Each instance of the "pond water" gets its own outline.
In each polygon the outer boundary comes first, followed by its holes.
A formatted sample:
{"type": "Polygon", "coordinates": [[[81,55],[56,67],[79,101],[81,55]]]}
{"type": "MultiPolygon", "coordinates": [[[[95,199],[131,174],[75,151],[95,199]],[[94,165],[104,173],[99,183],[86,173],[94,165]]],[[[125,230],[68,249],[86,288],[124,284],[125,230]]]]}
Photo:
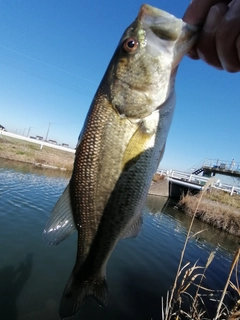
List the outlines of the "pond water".
{"type": "MultiPolygon", "coordinates": [[[[57,247],[47,246],[42,239],[42,231],[51,210],[67,184],[70,177],[60,172],[45,170],[37,170],[29,166],[16,166],[0,159],[0,309],[1,319],[16,320],[52,320],[59,319],[58,310],[62,293],[75,261],[76,249],[76,232],[57,247]]],[[[166,297],[166,293],[171,287],[174,281],[180,255],[191,219],[174,208],[172,204],[163,207],[163,197],[149,197],[144,212],[144,220],[141,232],[136,239],[126,239],[119,241],[109,261],[107,268],[107,275],[109,290],[109,302],[107,308],[100,308],[93,298],[89,298],[74,319],[161,319],[161,297],[166,297]]],[[[184,261],[194,263],[198,260],[200,265],[205,265],[210,252],[217,249],[215,257],[206,274],[207,279],[204,284],[213,289],[223,289],[233,255],[238,246],[239,238],[226,234],[196,220],[193,227],[194,234],[200,230],[207,229],[196,238],[191,239],[188,245],[184,261]]]]}

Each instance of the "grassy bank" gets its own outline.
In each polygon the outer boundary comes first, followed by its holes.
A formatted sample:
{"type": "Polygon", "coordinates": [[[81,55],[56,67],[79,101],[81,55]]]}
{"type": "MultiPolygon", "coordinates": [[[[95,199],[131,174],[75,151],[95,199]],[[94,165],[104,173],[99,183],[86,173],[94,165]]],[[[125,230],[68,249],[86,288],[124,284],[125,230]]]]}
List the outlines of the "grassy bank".
{"type": "Polygon", "coordinates": [[[0,136],[0,158],[22,162],[32,164],[39,166],[48,167],[55,169],[58,169],[70,171],[72,170],[74,158],[74,154],[69,152],[56,149],[44,146],[41,150],[40,145],[33,143],[17,139],[4,136],[0,136]]]}
{"type": "Polygon", "coordinates": [[[196,218],[208,223],[213,226],[234,235],[240,236],[240,196],[236,194],[231,195],[230,197],[229,193],[211,188],[203,194],[192,195],[188,194],[182,198],[178,204],[178,207],[182,209],[187,215],[193,216],[197,207],[196,218]],[[198,201],[201,196],[201,202],[198,201]]]}

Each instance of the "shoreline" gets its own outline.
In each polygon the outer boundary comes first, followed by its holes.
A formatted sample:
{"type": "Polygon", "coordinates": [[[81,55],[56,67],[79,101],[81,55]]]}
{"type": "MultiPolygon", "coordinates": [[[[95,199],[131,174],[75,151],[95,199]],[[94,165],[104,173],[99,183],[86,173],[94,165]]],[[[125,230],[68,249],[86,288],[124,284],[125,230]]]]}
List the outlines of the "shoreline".
{"type": "Polygon", "coordinates": [[[54,170],[66,171],[70,172],[72,171],[75,154],[65,151],[45,146],[41,148],[40,145],[35,143],[8,137],[4,136],[0,136],[0,158],[7,160],[10,160],[33,165],[37,167],[46,168],[54,170]]]}
{"type": "Polygon", "coordinates": [[[179,201],[176,206],[186,214],[192,217],[195,213],[195,218],[200,220],[218,229],[226,232],[233,235],[240,237],[240,196],[236,195],[230,196],[227,192],[212,189],[208,192],[201,191],[204,193],[202,194],[192,195],[188,194],[179,201]]]}
{"type": "MultiPolygon", "coordinates": [[[[204,192],[201,200],[199,204],[200,193],[196,195],[192,195],[188,194],[179,201],[176,205],[182,212],[188,215],[193,215],[197,207],[196,218],[205,222],[219,229],[239,237],[240,235],[240,195],[231,195],[216,190],[213,192],[204,192]]],[[[53,170],[57,172],[65,172],[70,175],[72,171],[75,155],[76,154],[65,151],[45,146],[40,150],[39,145],[22,140],[0,136],[0,159],[7,161],[15,161],[20,163],[32,165],[38,168],[45,169],[50,171],[53,170]]],[[[153,178],[153,184],[149,191],[149,194],[154,191],[154,187],[161,187],[163,193],[166,188],[166,184],[164,178],[156,175],[153,178]]],[[[167,198],[167,192],[165,196],[167,198]]]]}
{"type": "MultiPolygon", "coordinates": [[[[240,195],[236,194],[231,195],[227,192],[222,190],[218,190],[210,187],[207,191],[201,191],[197,194],[193,195],[189,192],[179,200],[175,201],[175,207],[185,214],[191,216],[195,214],[195,218],[204,222],[218,229],[229,233],[230,234],[240,237],[240,195]]],[[[167,181],[164,175],[155,174],[153,178],[152,184],[149,191],[149,195],[162,196],[168,196],[168,192],[167,181]]]]}

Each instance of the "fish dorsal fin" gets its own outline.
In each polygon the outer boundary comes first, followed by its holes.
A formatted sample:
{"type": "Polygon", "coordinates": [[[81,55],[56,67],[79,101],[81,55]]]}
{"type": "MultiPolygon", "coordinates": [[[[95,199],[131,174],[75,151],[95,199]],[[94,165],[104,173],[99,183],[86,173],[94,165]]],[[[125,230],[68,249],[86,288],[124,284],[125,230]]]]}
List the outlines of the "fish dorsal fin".
{"type": "Polygon", "coordinates": [[[73,218],[70,199],[70,194],[69,185],[68,185],[59,199],[52,211],[43,232],[43,237],[46,242],[51,245],[57,245],[76,230],[76,227],[73,218]]]}

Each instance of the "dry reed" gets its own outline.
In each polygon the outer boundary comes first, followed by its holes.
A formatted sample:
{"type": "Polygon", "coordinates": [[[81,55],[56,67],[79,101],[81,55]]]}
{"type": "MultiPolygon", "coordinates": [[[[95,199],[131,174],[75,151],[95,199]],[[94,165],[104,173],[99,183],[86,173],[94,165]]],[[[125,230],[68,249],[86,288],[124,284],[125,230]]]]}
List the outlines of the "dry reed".
{"type": "MultiPolygon", "coordinates": [[[[192,218],[181,254],[177,272],[174,282],[173,287],[170,292],[167,293],[165,304],[162,297],[162,320],[177,320],[184,319],[201,320],[206,319],[207,311],[200,289],[204,292],[207,292],[206,296],[214,296],[213,290],[203,287],[202,283],[205,278],[205,274],[207,270],[214,258],[215,254],[214,252],[210,253],[207,261],[204,267],[198,265],[197,262],[191,267],[189,262],[182,266],[184,256],[188,242],[191,237],[191,231],[194,220],[200,208],[203,197],[212,181],[210,180],[198,197],[198,201],[192,214],[192,218]],[[183,311],[183,305],[184,297],[188,297],[188,308],[183,311]],[[189,290],[190,286],[194,286],[195,290],[194,294],[190,293],[189,290]]],[[[227,280],[220,299],[210,299],[217,302],[216,314],[213,320],[227,319],[226,320],[240,319],[240,290],[238,278],[238,266],[240,255],[240,249],[238,249],[235,255],[231,265],[227,280]],[[237,298],[231,308],[224,303],[224,299],[227,295],[227,291],[230,286],[235,291],[237,298]],[[235,268],[235,284],[231,279],[234,270],[235,268]]]]}
{"type": "Polygon", "coordinates": [[[153,182],[159,182],[165,179],[166,176],[161,174],[155,173],[152,179],[153,182]]]}

